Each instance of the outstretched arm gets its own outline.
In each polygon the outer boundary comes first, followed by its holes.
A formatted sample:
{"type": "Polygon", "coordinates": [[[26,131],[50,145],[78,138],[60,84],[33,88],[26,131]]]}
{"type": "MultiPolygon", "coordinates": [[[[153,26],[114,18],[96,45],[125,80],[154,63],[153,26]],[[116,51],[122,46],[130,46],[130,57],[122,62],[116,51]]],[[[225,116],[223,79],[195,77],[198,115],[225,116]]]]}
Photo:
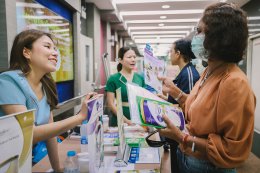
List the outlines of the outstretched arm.
{"type": "MultiPolygon", "coordinates": [[[[91,93],[86,95],[86,97],[82,104],[81,112],[78,114],[74,116],[72,116],[66,119],[56,122],[49,123],[44,125],[34,126],[33,137],[33,144],[37,143],[37,142],[46,140],[54,137],[71,129],[77,125],[81,124],[83,120],[87,119],[87,103],[90,98],[94,95],[96,95],[96,93],[91,93]]],[[[27,108],[23,105],[2,105],[1,107],[7,115],[20,112],[27,111],[27,108]]]]}

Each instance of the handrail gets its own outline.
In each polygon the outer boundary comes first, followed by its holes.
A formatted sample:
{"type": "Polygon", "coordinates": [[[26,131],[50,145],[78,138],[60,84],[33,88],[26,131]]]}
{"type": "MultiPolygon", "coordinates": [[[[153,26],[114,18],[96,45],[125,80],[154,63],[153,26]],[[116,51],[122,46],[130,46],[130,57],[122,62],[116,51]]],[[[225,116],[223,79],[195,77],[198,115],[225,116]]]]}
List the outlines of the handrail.
{"type": "Polygon", "coordinates": [[[59,110],[61,105],[62,107],[63,105],[68,103],[69,102],[79,99],[80,99],[85,96],[87,95],[85,94],[83,95],[82,95],[75,97],[72,98],[63,102],[59,103],[57,107],[58,107],[59,110]]]}
{"type": "Polygon", "coordinates": [[[87,95],[85,94],[83,95],[79,95],[81,96],[74,97],[70,99],[58,104],[57,107],[57,109],[53,110],[54,117],[59,115],[64,112],[70,109],[71,109],[81,103],[81,100],[79,100],[85,96],[87,95]]]}

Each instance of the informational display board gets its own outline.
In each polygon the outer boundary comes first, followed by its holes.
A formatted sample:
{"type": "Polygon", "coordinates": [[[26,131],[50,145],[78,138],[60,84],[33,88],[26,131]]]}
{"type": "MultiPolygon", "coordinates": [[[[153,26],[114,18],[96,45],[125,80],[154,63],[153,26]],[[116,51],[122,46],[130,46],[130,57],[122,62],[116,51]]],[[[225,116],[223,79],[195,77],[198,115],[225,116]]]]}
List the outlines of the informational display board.
{"type": "MultiPolygon", "coordinates": [[[[53,34],[57,47],[59,58],[60,61],[58,63],[60,67],[56,72],[52,73],[53,78],[57,82],[72,80],[74,79],[73,58],[73,46],[72,23],[67,19],[61,16],[40,4],[32,0],[24,0],[24,2],[20,1],[16,3],[17,25],[17,31],[18,33],[24,30],[29,29],[35,29],[44,31],[53,34]]],[[[56,3],[52,2],[52,6],[56,7],[56,3]]]]}
{"type": "Polygon", "coordinates": [[[0,117],[0,173],[27,173],[32,172],[32,142],[33,136],[34,114],[34,110],[30,110],[25,112],[0,117]]]}
{"type": "Polygon", "coordinates": [[[144,75],[145,83],[146,85],[157,93],[162,93],[162,80],[161,82],[158,78],[158,76],[164,76],[165,68],[165,64],[164,60],[161,60],[154,56],[153,55],[151,50],[147,48],[145,48],[144,51],[144,75]]]}
{"type": "Polygon", "coordinates": [[[87,126],[88,140],[89,141],[88,145],[88,149],[90,156],[89,155],[90,159],[89,166],[90,172],[95,173],[99,172],[99,171],[103,165],[104,153],[103,129],[103,128],[101,120],[100,122],[101,117],[103,114],[103,99],[104,99],[103,95],[98,95],[100,96],[96,97],[88,102],[88,122],[87,126]]]}

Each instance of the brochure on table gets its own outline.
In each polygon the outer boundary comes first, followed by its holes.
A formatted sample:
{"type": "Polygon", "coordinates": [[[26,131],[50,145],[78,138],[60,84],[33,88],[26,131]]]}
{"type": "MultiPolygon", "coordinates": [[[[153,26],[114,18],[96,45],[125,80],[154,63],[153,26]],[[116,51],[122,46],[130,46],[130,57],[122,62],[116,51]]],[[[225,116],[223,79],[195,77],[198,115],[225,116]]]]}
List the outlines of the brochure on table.
{"type": "Polygon", "coordinates": [[[182,131],[184,128],[184,122],[185,124],[183,113],[181,109],[164,100],[160,98],[154,94],[141,87],[135,85],[129,84],[127,84],[128,96],[130,112],[132,122],[138,124],[146,126],[150,126],[158,128],[162,128],[167,126],[166,125],[163,120],[162,117],[163,114],[170,117],[170,119],[176,127],[177,125],[182,131]]]}
{"type": "Polygon", "coordinates": [[[158,76],[164,76],[165,68],[165,64],[164,60],[161,60],[154,56],[148,44],[146,47],[144,50],[144,75],[145,83],[146,85],[157,93],[162,93],[162,83],[159,79],[158,81],[158,76]]]}
{"type": "Polygon", "coordinates": [[[0,169],[0,173],[6,173],[4,172],[13,173],[25,173],[32,172],[32,143],[33,135],[34,113],[35,110],[30,110],[25,112],[14,114],[2,117],[0,117],[0,169]]]}
{"type": "Polygon", "coordinates": [[[139,164],[160,164],[160,153],[159,148],[145,147],[141,148],[137,147],[132,147],[134,148],[131,148],[130,154],[128,162],[130,163],[139,164]]]}
{"type": "Polygon", "coordinates": [[[90,156],[89,155],[90,159],[89,166],[90,172],[96,173],[100,171],[98,170],[103,166],[104,152],[103,132],[103,128],[102,123],[100,120],[102,115],[103,115],[103,99],[104,99],[103,95],[98,95],[98,96],[88,102],[88,122],[87,126],[88,140],[89,141],[88,145],[88,149],[90,156]]]}

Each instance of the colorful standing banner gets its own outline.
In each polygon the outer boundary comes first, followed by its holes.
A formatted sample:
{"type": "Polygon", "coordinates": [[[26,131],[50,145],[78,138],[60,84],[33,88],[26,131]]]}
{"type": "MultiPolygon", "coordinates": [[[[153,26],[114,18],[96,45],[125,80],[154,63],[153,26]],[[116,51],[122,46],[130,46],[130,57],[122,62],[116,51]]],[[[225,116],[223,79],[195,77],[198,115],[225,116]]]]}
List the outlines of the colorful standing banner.
{"type": "Polygon", "coordinates": [[[27,173],[32,172],[32,142],[33,136],[34,114],[34,110],[30,110],[28,111],[0,117],[0,173],[27,173]]]}
{"type": "Polygon", "coordinates": [[[88,103],[88,122],[87,127],[88,139],[89,143],[88,144],[88,149],[90,156],[89,168],[90,172],[94,173],[98,173],[100,169],[102,169],[104,157],[104,149],[103,132],[103,128],[101,120],[101,118],[103,114],[103,101],[104,97],[103,95],[99,95],[91,99],[88,103]]]}

